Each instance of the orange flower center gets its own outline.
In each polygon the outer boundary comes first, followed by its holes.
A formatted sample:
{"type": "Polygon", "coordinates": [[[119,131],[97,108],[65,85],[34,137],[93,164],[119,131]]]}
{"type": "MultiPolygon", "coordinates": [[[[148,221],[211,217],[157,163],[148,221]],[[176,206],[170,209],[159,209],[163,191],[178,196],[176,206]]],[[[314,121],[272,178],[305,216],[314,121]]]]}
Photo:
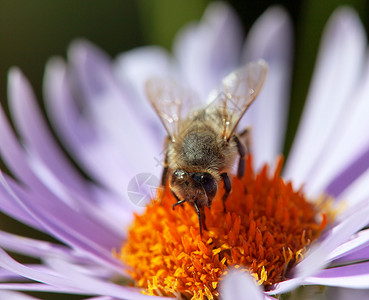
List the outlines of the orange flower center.
{"type": "Polygon", "coordinates": [[[291,267],[302,258],[307,248],[321,233],[327,222],[326,214],[317,211],[316,206],[306,200],[301,190],[294,191],[291,182],[286,183],[280,176],[283,161],[280,157],[275,173],[270,177],[267,165],[256,175],[252,167],[252,159],[250,155],[246,162],[246,172],[242,179],[232,178],[232,190],[226,202],[224,211],[221,190],[214,200],[210,209],[205,208],[206,229],[200,237],[198,218],[193,208],[187,203],[173,210],[172,206],[176,201],[168,188],[160,195],[146,209],[144,215],[136,215],[134,222],[129,231],[128,239],[116,255],[129,267],[129,271],[138,286],[144,288],[146,294],[181,297],[185,299],[218,299],[218,283],[231,267],[242,269],[254,276],[259,285],[268,286],[282,281],[291,267]]]}

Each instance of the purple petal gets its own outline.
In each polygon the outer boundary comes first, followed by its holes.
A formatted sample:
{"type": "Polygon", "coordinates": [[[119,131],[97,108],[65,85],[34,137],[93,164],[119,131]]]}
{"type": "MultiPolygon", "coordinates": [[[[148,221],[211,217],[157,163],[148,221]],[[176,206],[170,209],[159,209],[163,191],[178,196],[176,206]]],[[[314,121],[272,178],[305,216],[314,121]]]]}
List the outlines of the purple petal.
{"type": "MultiPolygon", "coordinates": [[[[0,138],[2,142],[0,144],[0,149],[2,158],[12,173],[21,181],[26,182],[32,186],[41,190],[45,190],[45,188],[35,176],[29,167],[27,159],[28,157],[24,150],[15,136],[4,113],[2,108],[0,106],[0,138]]],[[[22,88],[21,86],[18,88],[22,88]]]]}
{"type": "MultiPolygon", "coordinates": [[[[134,216],[132,210],[123,205],[122,197],[116,194],[101,188],[95,185],[91,185],[91,192],[96,202],[95,205],[90,205],[89,212],[93,219],[104,225],[108,230],[121,237],[121,240],[124,240],[127,233],[127,229],[131,224],[133,220],[134,216]]],[[[139,213],[143,207],[135,207],[135,211],[139,213]]]]}
{"type": "Polygon", "coordinates": [[[348,187],[344,192],[340,194],[339,198],[337,200],[347,207],[347,208],[344,213],[346,213],[346,211],[350,211],[351,208],[355,209],[355,207],[361,203],[366,201],[369,197],[369,192],[367,182],[368,184],[369,176],[369,170],[367,170],[348,187]]]}
{"type": "Polygon", "coordinates": [[[83,153],[89,154],[84,148],[91,147],[91,144],[95,144],[96,134],[93,126],[90,126],[83,118],[77,104],[72,97],[69,84],[67,80],[66,67],[62,60],[54,58],[48,62],[45,72],[44,86],[45,104],[50,120],[63,142],[74,157],[78,158],[83,167],[90,171],[88,165],[88,161],[84,159],[83,153]]]}
{"type": "Polygon", "coordinates": [[[267,295],[273,295],[282,294],[290,291],[294,289],[300,285],[302,281],[302,278],[295,278],[287,280],[286,280],[277,284],[273,288],[271,291],[266,292],[267,295]]]}
{"type": "MultiPolygon", "coordinates": [[[[24,194],[24,191],[19,190],[23,195],[19,197],[15,196],[16,192],[12,191],[7,182],[11,180],[4,176],[2,192],[9,204],[12,201],[18,205],[18,210],[22,209],[28,217],[28,219],[22,218],[27,221],[40,230],[45,230],[68,243],[72,244],[76,247],[82,247],[86,252],[86,249],[76,236],[80,234],[85,239],[91,238],[96,239],[97,236],[93,234],[93,231],[87,232],[95,227],[99,231],[103,231],[101,236],[102,240],[98,241],[96,245],[90,248],[94,254],[101,246],[108,248],[105,256],[108,262],[113,262],[110,252],[113,246],[117,247],[122,240],[117,236],[112,235],[112,233],[104,230],[101,224],[94,224],[87,220],[80,214],[73,211],[52,194],[43,185],[32,173],[29,169],[25,160],[26,156],[22,151],[14,136],[10,131],[8,124],[1,119],[4,126],[1,126],[0,133],[3,138],[3,142],[0,146],[5,159],[16,173],[20,175],[22,180],[26,182],[32,188],[36,195],[24,194]],[[76,223],[71,222],[74,226],[67,234],[65,224],[69,221],[70,223],[73,217],[76,223]],[[72,241],[67,239],[73,237],[72,241]],[[63,225],[56,225],[57,222],[63,225]],[[56,216],[54,220],[52,216],[56,216]],[[32,216],[33,220],[29,217],[32,216]]],[[[97,259],[101,259],[101,255],[97,255],[97,259]]],[[[10,210],[9,214],[14,215],[10,210]]]]}
{"type": "MultiPolygon", "coordinates": [[[[25,278],[22,276],[18,274],[2,268],[1,270],[2,272],[3,277],[2,278],[3,280],[1,281],[5,283],[4,279],[8,276],[8,280],[7,278],[8,282],[9,280],[15,283],[20,282],[24,282],[25,278]]],[[[24,266],[31,269],[36,270],[39,272],[48,274],[52,274],[56,275],[55,271],[50,269],[50,267],[49,267],[44,264],[24,264],[24,266]]],[[[31,281],[29,280],[26,282],[28,283],[31,281]]],[[[0,248],[3,250],[5,249],[0,248]]]]}
{"type": "Polygon", "coordinates": [[[340,156],[338,160],[330,160],[335,150],[339,149],[335,143],[341,134],[341,128],[340,124],[347,113],[347,108],[351,106],[353,99],[353,91],[355,91],[360,80],[366,45],[365,33],[357,15],[350,8],[343,8],[336,11],[331,18],[324,32],[317,62],[308,97],[298,131],[286,165],[285,173],[287,178],[293,178],[294,183],[298,186],[306,182],[306,190],[311,193],[322,192],[315,186],[309,187],[310,182],[319,186],[321,182],[326,182],[327,178],[335,174],[332,170],[338,170],[350,157],[340,156]],[[330,165],[326,166],[322,155],[329,159],[330,165]],[[325,168],[329,168],[329,174],[325,173],[325,168]],[[333,151],[325,151],[327,146],[333,151]],[[322,175],[324,171],[325,178],[322,175]]]}
{"type": "Polygon", "coordinates": [[[222,299],[227,300],[231,300],[235,299],[244,300],[250,299],[251,300],[259,300],[266,299],[262,291],[255,281],[255,279],[248,274],[235,270],[231,270],[225,277],[223,281],[221,281],[220,292],[222,299]]]}
{"type": "Polygon", "coordinates": [[[360,260],[365,258],[369,259],[369,253],[368,249],[369,245],[369,229],[361,231],[357,233],[348,241],[339,246],[330,254],[329,259],[331,260],[335,260],[339,262],[343,261],[355,260],[351,255],[355,254],[357,256],[356,259],[360,259],[357,257],[361,256],[360,260]]]}
{"type": "Polygon", "coordinates": [[[38,222],[31,217],[24,209],[9,196],[8,192],[4,189],[0,187],[0,210],[4,213],[21,222],[31,227],[36,228],[40,230],[44,230],[43,229],[38,222]]]}
{"type": "MultiPolygon", "coordinates": [[[[102,281],[98,279],[84,275],[76,270],[75,266],[69,264],[63,261],[60,262],[58,266],[58,275],[44,273],[30,267],[27,267],[17,262],[0,249],[0,266],[8,270],[21,275],[26,278],[44,283],[53,286],[76,292],[78,291],[82,294],[99,295],[110,296],[120,299],[149,299],[153,297],[143,295],[136,289],[119,286],[107,281],[102,281]]],[[[165,299],[160,297],[156,299],[165,299]]]]}
{"type": "Polygon", "coordinates": [[[110,187],[110,190],[101,189],[96,186],[90,186],[91,196],[95,201],[95,205],[85,208],[84,211],[89,211],[94,218],[99,220],[121,235],[128,222],[132,219],[131,209],[138,210],[137,207],[133,207],[126,197],[126,186],[123,182],[131,179],[126,175],[122,175],[125,169],[117,167],[117,163],[125,158],[120,154],[116,153],[116,148],[111,141],[106,141],[104,134],[99,137],[97,133],[93,133],[89,131],[97,124],[84,124],[83,117],[78,115],[79,113],[75,103],[71,97],[68,84],[66,80],[66,69],[64,64],[59,60],[53,60],[48,63],[45,76],[46,100],[46,106],[55,128],[71,153],[94,178],[98,178],[103,185],[110,187]],[[124,197],[118,195],[113,192],[114,190],[124,194],[124,197]],[[116,156],[119,155],[119,159],[115,161],[116,156]]]}
{"type": "MultiPolygon", "coordinates": [[[[65,202],[96,219],[102,219],[102,214],[99,215],[100,207],[98,211],[93,204],[94,197],[88,192],[86,184],[81,177],[71,166],[53,140],[50,134],[47,130],[39,111],[36,107],[35,100],[30,87],[26,80],[19,71],[14,70],[9,74],[10,92],[10,98],[13,110],[14,117],[24,141],[27,152],[30,157],[29,164],[32,170],[49,189],[54,193],[60,196],[65,202]]],[[[35,187],[34,182],[28,182],[29,177],[24,179],[25,183],[35,187]]]]}
{"type": "Polygon", "coordinates": [[[0,282],[10,282],[23,281],[24,279],[23,277],[19,275],[4,269],[0,269],[0,282]]]}
{"type": "Polygon", "coordinates": [[[210,91],[218,85],[223,76],[239,65],[239,61],[242,37],[240,24],[237,16],[230,6],[224,3],[218,2],[214,2],[209,5],[200,23],[189,25],[180,31],[174,43],[174,51],[175,55],[178,60],[178,69],[184,78],[180,78],[181,82],[185,82],[195,91],[199,94],[201,98],[205,101],[210,91]]]}
{"type": "Polygon", "coordinates": [[[351,251],[337,259],[332,262],[331,265],[335,266],[358,263],[369,260],[369,245],[364,246],[359,248],[359,247],[351,251]]]}
{"type": "Polygon", "coordinates": [[[139,112],[140,118],[140,123],[146,128],[143,130],[151,132],[151,135],[156,136],[161,148],[164,139],[165,131],[163,126],[149,102],[145,92],[145,84],[148,79],[154,77],[166,77],[171,78],[175,75],[173,69],[173,64],[172,59],[167,51],[161,48],[153,46],[149,46],[139,48],[123,53],[115,60],[114,67],[115,73],[120,81],[122,87],[128,95],[128,99],[135,99],[135,101],[127,101],[127,105],[131,106],[133,111],[139,112]]]}
{"type": "Polygon", "coordinates": [[[66,66],[59,60],[51,60],[47,66],[45,78],[45,82],[46,106],[54,126],[62,140],[70,151],[72,156],[76,157],[85,170],[93,177],[109,187],[109,183],[120,178],[124,178],[123,169],[119,170],[115,167],[119,160],[114,163],[114,159],[118,156],[113,145],[102,136],[99,136],[96,128],[96,124],[86,118],[78,108],[76,103],[72,97],[66,75],[66,66]]]}
{"type": "MultiPolygon", "coordinates": [[[[142,294],[140,289],[128,287],[124,287],[114,284],[109,281],[104,281],[96,278],[94,275],[90,276],[86,276],[85,273],[82,273],[79,267],[56,257],[51,257],[48,259],[48,263],[57,273],[72,279],[77,282],[79,287],[81,287],[85,289],[88,288],[90,294],[93,294],[118,297],[120,299],[147,299],[153,297],[147,296],[142,294]]],[[[159,297],[158,299],[169,299],[167,298],[159,297]]]]}
{"type": "Polygon", "coordinates": [[[364,205],[361,205],[361,209],[350,215],[338,224],[327,231],[321,239],[321,242],[312,247],[309,252],[301,262],[294,269],[294,277],[299,277],[304,278],[310,276],[326,266],[330,261],[330,255],[336,248],[344,243],[355,233],[365,226],[369,221],[369,204],[364,205]]]}
{"type": "Polygon", "coordinates": [[[111,249],[120,247],[121,240],[111,232],[107,231],[101,226],[90,221],[80,214],[53,197],[46,197],[42,194],[33,193],[27,192],[10,178],[2,177],[0,182],[12,198],[21,205],[33,218],[39,222],[46,231],[58,239],[83,252],[88,256],[93,258],[98,261],[117,270],[120,270],[120,265],[112,256],[111,249]]]}
{"type": "MultiPolygon", "coordinates": [[[[37,136],[27,136],[33,134],[24,128],[27,142],[32,145],[31,148],[38,147],[32,144],[34,139],[44,145],[46,149],[40,150],[43,153],[38,154],[30,149],[26,152],[20,145],[10,127],[4,115],[2,110],[0,110],[0,136],[2,141],[0,148],[3,157],[12,172],[25,184],[45,197],[49,197],[55,201],[63,201],[72,207],[78,209],[85,214],[89,214],[97,219],[97,213],[95,207],[91,205],[92,195],[87,195],[86,187],[79,178],[77,174],[61,166],[60,172],[62,175],[65,169],[64,176],[72,178],[75,182],[66,181],[58,175],[57,163],[53,164],[54,160],[63,160],[62,158],[45,152],[48,147],[47,142],[47,134],[42,135],[44,123],[40,125],[39,114],[34,107],[30,107],[34,100],[28,84],[21,74],[14,69],[10,74],[9,82],[12,102],[17,106],[21,113],[25,113],[24,120],[32,124],[39,124],[34,128],[34,132],[38,132],[37,136]],[[27,102],[27,112],[22,110],[20,101],[27,102]],[[43,136],[43,141],[39,141],[41,136],[43,136]],[[44,184],[48,184],[48,189],[44,184]],[[55,199],[55,194],[59,196],[55,199]],[[48,165],[41,161],[44,160],[48,165]]],[[[35,221],[22,209],[2,190],[3,196],[3,200],[1,204],[3,211],[32,226],[42,230],[39,223],[35,221]]],[[[52,145],[49,150],[59,153],[55,145],[52,145]]],[[[23,121],[18,121],[22,123],[21,127],[28,127],[23,121]]]]}
{"type": "Polygon", "coordinates": [[[267,10],[254,24],[249,33],[245,45],[243,61],[253,61],[261,58],[267,61],[269,67],[268,76],[260,94],[239,125],[240,130],[251,125],[252,131],[252,148],[255,165],[258,169],[264,162],[274,163],[276,156],[282,152],[284,136],[287,118],[292,58],[292,26],[291,21],[286,11],[279,7],[272,7],[267,10]]]}
{"type": "Polygon", "coordinates": [[[19,293],[12,291],[0,291],[0,298],[3,299],[21,300],[35,300],[40,298],[38,298],[32,297],[28,295],[20,293],[19,293]]]}
{"type": "Polygon", "coordinates": [[[103,297],[96,297],[85,299],[88,300],[114,300],[114,298],[106,296],[101,296],[103,297]]]}
{"type": "Polygon", "coordinates": [[[85,186],[80,176],[72,166],[61,151],[48,130],[43,118],[36,104],[36,101],[29,84],[20,71],[16,69],[12,69],[9,74],[9,95],[10,109],[17,128],[30,157],[34,158],[31,161],[35,160],[34,164],[35,172],[39,174],[42,178],[44,183],[53,187],[54,191],[58,189],[63,189],[63,185],[81,197],[88,198],[85,186]]]}
{"type": "MultiPolygon", "coordinates": [[[[124,157],[124,153],[119,152],[114,140],[109,139],[105,134],[100,133],[96,123],[86,118],[77,107],[77,103],[72,99],[66,75],[66,67],[62,61],[54,59],[47,66],[45,78],[45,82],[46,106],[52,122],[57,132],[67,148],[89,174],[103,185],[110,188],[113,192],[107,191],[103,197],[101,189],[97,196],[95,190],[91,192],[94,198],[98,197],[98,207],[102,209],[116,207],[114,216],[119,211],[126,213],[138,208],[132,206],[132,203],[128,201],[126,194],[127,190],[127,181],[131,180],[131,175],[121,166],[127,158],[124,157]],[[119,196],[113,195],[115,191],[119,196]],[[114,203],[110,202],[112,199],[114,203]]],[[[120,218],[110,220],[116,222],[116,229],[125,216],[120,218]]],[[[132,150],[131,146],[127,145],[126,152],[132,150]]]]}
{"type": "Polygon", "coordinates": [[[94,175],[100,173],[99,179],[105,184],[126,198],[128,182],[139,173],[145,172],[159,176],[161,169],[153,157],[160,154],[162,149],[158,148],[159,143],[157,137],[144,130],[144,126],[140,125],[139,111],[132,111],[132,106],[125,104],[135,99],[128,99],[113,75],[109,61],[97,49],[86,43],[76,43],[70,48],[69,55],[76,73],[81,92],[85,99],[84,107],[85,117],[89,119],[90,124],[96,128],[97,140],[95,146],[102,148],[88,149],[94,151],[94,160],[90,160],[90,166],[95,168],[94,175]]]}
{"type": "Polygon", "coordinates": [[[42,259],[43,258],[48,255],[56,255],[67,258],[71,260],[78,260],[79,262],[86,261],[86,257],[82,255],[71,249],[64,246],[55,244],[48,242],[37,240],[1,231],[0,230],[0,247],[7,250],[28,256],[42,259]]]}
{"type": "Polygon", "coordinates": [[[287,292],[299,286],[305,278],[312,276],[317,273],[327,265],[328,265],[332,258],[331,253],[334,253],[335,249],[344,243],[356,232],[365,226],[369,221],[369,205],[361,204],[359,208],[346,216],[339,224],[331,228],[321,239],[315,246],[314,244],[305,257],[293,270],[293,278],[280,283],[267,294],[279,294],[287,292]]]}
{"type": "MultiPolygon", "coordinates": [[[[0,149],[1,157],[13,174],[15,174],[21,181],[26,182],[31,186],[41,192],[48,192],[45,188],[29,169],[26,159],[27,157],[12,131],[2,108],[0,106],[0,149]]],[[[16,202],[12,198],[7,192],[7,191],[0,187],[0,193],[2,196],[2,201],[0,201],[0,206],[2,211],[31,226],[40,230],[44,230],[40,224],[30,216],[28,212],[16,202]]]]}
{"type": "Polygon", "coordinates": [[[352,250],[339,257],[339,258],[334,260],[333,262],[329,265],[334,267],[338,266],[347,265],[351,265],[357,263],[358,263],[369,260],[369,243],[365,244],[367,245],[363,245],[352,250]]]}
{"type": "MultiPolygon", "coordinates": [[[[81,292],[79,289],[75,289],[60,287],[58,287],[50,285],[35,283],[0,283],[0,290],[19,291],[30,291],[47,292],[60,293],[77,294],[81,294],[81,292]]],[[[0,297],[1,293],[4,291],[0,291],[0,297]]]]}
{"type": "Polygon", "coordinates": [[[332,135],[331,142],[324,147],[324,152],[319,161],[321,169],[317,175],[313,174],[314,180],[311,185],[311,189],[319,190],[323,189],[337,197],[343,198],[342,192],[349,188],[351,193],[348,204],[350,205],[356,203],[359,199],[356,198],[358,192],[362,194],[365,191],[357,191],[356,182],[363,179],[359,178],[364,175],[368,176],[367,172],[368,166],[369,133],[361,129],[369,127],[369,121],[366,113],[369,108],[369,103],[367,100],[369,96],[369,61],[367,60],[363,73],[359,74],[360,78],[358,85],[350,96],[350,101],[349,108],[344,111],[335,131],[335,136],[332,135]]]}
{"type": "Polygon", "coordinates": [[[41,271],[37,268],[33,268],[32,266],[25,266],[17,262],[10,257],[7,253],[0,249],[0,266],[5,269],[14,273],[22,276],[29,279],[38,281],[50,284],[54,286],[69,288],[73,286],[72,281],[71,283],[69,278],[65,279],[59,276],[52,272],[41,271]]]}
{"type": "Polygon", "coordinates": [[[336,176],[326,188],[327,193],[335,197],[338,197],[342,191],[346,189],[353,182],[368,169],[369,165],[369,148],[364,153],[356,158],[351,164],[336,176]]]}
{"type": "Polygon", "coordinates": [[[309,277],[304,280],[304,284],[316,284],[323,285],[344,287],[349,288],[358,288],[360,289],[369,288],[369,262],[365,262],[356,264],[333,268],[323,270],[316,275],[309,277]]]}

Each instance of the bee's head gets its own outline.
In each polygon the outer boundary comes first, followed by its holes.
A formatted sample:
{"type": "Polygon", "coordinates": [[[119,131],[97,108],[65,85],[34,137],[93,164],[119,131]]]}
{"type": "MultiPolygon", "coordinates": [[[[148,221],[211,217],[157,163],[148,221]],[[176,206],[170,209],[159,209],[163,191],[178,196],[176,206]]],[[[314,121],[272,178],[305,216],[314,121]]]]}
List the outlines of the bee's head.
{"type": "Polygon", "coordinates": [[[192,203],[196,201],[198,206],[203,207],[207,206],[210,207],[211,203],[217,192],[218,186],[216,179],[210,173],[206,172],[199,172],[193,173],[187,172],[181,169],[177,169],[172,175],[170,183],[171,189],[180,200],[186,199],[188,202],[192,203]]]}

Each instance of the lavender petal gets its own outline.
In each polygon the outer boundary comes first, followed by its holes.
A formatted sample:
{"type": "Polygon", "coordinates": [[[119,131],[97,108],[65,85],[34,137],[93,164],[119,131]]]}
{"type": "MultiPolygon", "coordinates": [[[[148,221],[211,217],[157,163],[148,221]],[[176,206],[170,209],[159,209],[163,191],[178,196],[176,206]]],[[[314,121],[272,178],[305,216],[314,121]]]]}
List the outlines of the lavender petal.
{"type": "MultiPolygon", "coordinates": [[[[20,135],[23,140],[25,148],[30,158],[30,166],[37,168],[38,165],[39,174],[46,173],[42,178],[45,185],[49,183],[53,188],[57,184],[59,189],[61,185],[81,197],[88,198],[88,194],[86,190],[85,185],[81,177],[72,166],[60,149],[54,140],[36,104],[36,101],[29,84],[21,72],[16,69],[12,69],[9,74],[9,98],[11,113],[16,126],[20,135]],[[32,162],[36,160],[33,166],[32,162]]],[[[36,175],[37,171],[33,170],[36,175]]]]}
{"type": "Polygon", "coordinates": [[[104,185],[109,186],[123,197],[127,197],[127,187],[130,180],[139,173],[146,172],[160,177],[161,168],[152,156],[147,155],[147,148],[155,155],[160,155],[162,149],[158,148],[158,138],[143,130],[144,126],[140,126],[139,112],[131,111],[130,105],[124,104],[130,101],[122,90],[112,72],[110,62],[94,47],[85,43],[76,43],[70,48],[69,55],[74,70],[78,80],[80,91],[85,98],[85,117],[90,119],[91,125],[96,127],[97,138],[100,143],[96,146],[105,145],[102,153],[98,148],[93,157],[101,163],[97,164],[94,159],[90,161],[90,165],[95,168],[94,174],[100,173],[99,179],[104,181],[104,185]],[[133,151],[127,145],[140,145],[133,151]],[[104,157],[104,161],[95,156],[104,157]],[[129,123],[129,130],[126,129],[129,123]]]}
{"type": "MultiPolygon", "coordinates": [[[[77,272],[74,266],[64,262],[60,263],[57,275],[44,273],[21,264],[14,260],[2,250],[0,248],[0,266],[8,270],[21,275],[26,278],[53,286],[69,290],[73,290],[82,294],[99,295],[116,297],[118,299],[149,299],[152,297],[143,295],[136,289],[119,286],[112,283],[87,276],[77,272]]],[[[161,297],[160,297],[156,299],[166,299],[161,297]]]]}
{"type": "Polygon", "coordinates": [[[92,222],[60,201],[52,201],[53,198],[45,197],[41,194],[37,195],[27,192],[10,178],[2,177],[1,184],[12,197],[14,201],[18,202],[33,218],[37,220],[48,233],[69,245],[84,252],[89,256],[102,263],[119,270],[121,265],[113,258],[111,253],[112,249],[120,247],[121,241],[119,237],[113,235],[112,232],[107,231],[102,227],[92,222]]]}
{"type": "MultiPolygon", "coordinates": [[[[298,186],[305,182],[308,194],[314,196],[313,192],[316,192],[316,188],[309,190],[309,183],[320,183],[316,178],[321,178],[319,174],[323,170],[324,162],[322,155],[332,156],[332,152],[326,151],[327,143],[337,140],[333,137],[341,134],[340,125],[342,118],[347,112],[346,108],[352,100],[352,93],[359,81],[366,45],[365,33],[358,17],[350,8],[342,8],[334,13],[325,29],[309,93],[297,134],[286,165],[285,172],[287,179],[293,178],[294,183],[298,186]]],[[[334,162],[342,164],[351,157],[340,157],[340,160],[334,162]]],[[[334,150],[338,149],[333,145],[328,145],[334,150]]]]}
{"type": "Polygon", "coordinates": [[[315,284],[331,286],[336,286],[348,288],[369,289],[369,262],[364,262],[356,264],[333,268],[323,270],[317,274],[313,276],[309,277],[304,280],[304,284],[315,284]]]}
{"type": "Polygon", "coordinates": [[[350,240],[344,243],[337,247],[334,251],[330,253],[329,258],[329,260],[338,260],[338,262],[343,261],[347,261],[349,256],[354,252],[367,253],[366,258],[369,259],[369,251],[363,251],[363,250],[368,248],[369,244],[369,229],[367,229],[359,232],[352,236],[350,240]]]}
{"type": "Polygon", "coordinates": [[[205,103],[206,98],[212,89],[217,86],[222,78],[239,64],[242,37],[240,23],[237,16],[231,7],[224,3],[219,2],[215,2],[209,5],[202,18],[198,24],[191,24],[184,28],[178,33],[173,47],[175,55],[178,61],[178,68],[181,75],[180,81],[188,84],[192,89],[198,93],[205,103]]]}
{"type": "Polygon", "coordinates": [[[240,131],[248,126],[252,127],[252,147],[255,167],[259,168],[266,162],[273,164],[276,156],[282,152],[283,143],[287,117],[288,105],[288,92],[290,89],[290,82],[292,58],[292,24],[287,12],[280,7],[272,7],[262,14],[254,24],[249,33],[246,40],[242,60],[248,62],[263,58],[268,64],[268,76],[260,93],[256,100],[239,124],[240,131]]]}
{"type": "Polygon", "coordinates": [[[262,291],[259,287],[255,281],[255,279],[251,277],[251,275],[235,270],[231,270],[225,277],[220,287],[220,294],[222,295],[222,299],[227,300],[239,299],[240,300],[260,300],[265,299],[262,291]]]}

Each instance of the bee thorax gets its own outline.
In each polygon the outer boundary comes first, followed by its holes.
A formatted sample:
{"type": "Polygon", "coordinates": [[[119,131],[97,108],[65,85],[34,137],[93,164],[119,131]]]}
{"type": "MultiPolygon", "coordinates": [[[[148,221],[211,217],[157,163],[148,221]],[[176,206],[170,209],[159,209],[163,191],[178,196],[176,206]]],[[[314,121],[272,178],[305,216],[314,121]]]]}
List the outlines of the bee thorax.
{"type": "Polygon", "coordinates": [[[223,164],[224,156],[222,152],[223,145],[219,145],[216,134],[208,131],[204,132],[195,132],[187,134],[184,138],[181,147],[180,151],[180,155],[184,163],[188,165],[196,166],[200,167],[204,169],[208,168],[209,166],[223,164]]]}

